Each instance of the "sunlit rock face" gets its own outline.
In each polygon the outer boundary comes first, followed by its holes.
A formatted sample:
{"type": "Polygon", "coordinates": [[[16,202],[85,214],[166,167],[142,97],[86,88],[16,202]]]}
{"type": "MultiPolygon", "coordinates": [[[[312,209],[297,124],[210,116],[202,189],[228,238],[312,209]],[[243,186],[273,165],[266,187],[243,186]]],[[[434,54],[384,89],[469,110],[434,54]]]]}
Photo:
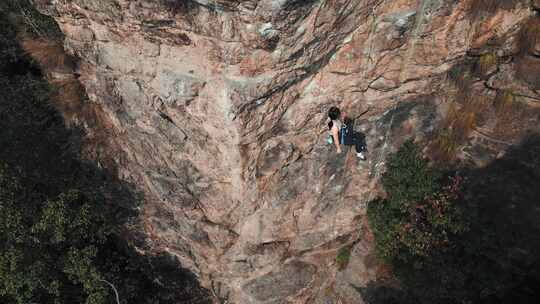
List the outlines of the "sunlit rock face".
{"type": "Polygon", "coordinates": [[[66,50],[79,58],[78,73],[91,103],[102,112],[99,127],[81,121],[91,136],[107,139],[87,148],[93,158],[116,169],[120,178],[133,183],[146,197],[137,231],[141,250],[170,252],[197,275],[203,285],[212,290],[217,302],[240,303],[353,303],[363,303],[362,289],[382,275],[373,251],[373,243],[365,217],[366,203],[381,194],[378,178],[384,169],[384,156],[410,137],[426,145],[426,153],[440,156],[442,148],[455,163],[482,166],[499,156],[512,144],[520,142],[528,131],[538,131],[540,75],[540,41],[523,34],[536,24],[538,1],[493,1],[492,7],[481,6],[478,1],[422,0],[74,0],[34,0],[40,9],[56,19],[64,33],[66,50]],[[332,104],[343,108],[349,116],[357,117],[354,128],[366,134],[368,149],[368,162],[358,162],[352,150],[340,156],[327,143],[326,111],[332,104]],[[474,115],[472,127],[456,138],[451,150],[435,146],[461,125],[453,123],[467,115],[474,115]],[[336,253],[343,245],[352,247],[349,265],[343,270],[336,269],[336,253]],[[469,108],[473,98],[485,100],[481,110],[469,108]],[[500,111],[509,99],[512,105],[500,111]]]}

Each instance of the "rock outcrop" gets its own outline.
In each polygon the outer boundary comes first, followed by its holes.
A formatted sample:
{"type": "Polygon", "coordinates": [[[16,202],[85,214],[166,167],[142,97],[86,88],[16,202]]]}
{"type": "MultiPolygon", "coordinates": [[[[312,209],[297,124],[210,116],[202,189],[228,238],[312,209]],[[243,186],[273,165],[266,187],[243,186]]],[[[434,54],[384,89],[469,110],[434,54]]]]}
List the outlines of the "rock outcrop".
{"type": "Polygon", "coordinates": [[[537,13],[538,1],[448,0],[117,0],[33,0],[40,9],[56,19],[65,35],[65,49],[79,59],[77,72],[92,105],[101,116],[90,125],[81,117],[79,123],[88,130],[87,154],[103,164],[117,169],[119,177],[136,185],[147,197],[142,209],[140,231],[146,236],[140,250],[169,252],[191,269],[222,303],[362,303],[362,288],[381,274],[365,217],[366,203],[380,194],[377,181],[384,167],[384,156],[410,137],[426,143],[426,153],[465,164],[485,165],[532,131],[538,131],[540,96],[540,37],[537,13]],[[339,156],[326,142],[326,110],[336,104],[355,119],[355,128],[366,134],[369,152],[368,162],[358,162],[352,152],[339,156]],[[349,267],[339,271],[335,263],[337,251],[345,245],[351,248],[349,267]]]}

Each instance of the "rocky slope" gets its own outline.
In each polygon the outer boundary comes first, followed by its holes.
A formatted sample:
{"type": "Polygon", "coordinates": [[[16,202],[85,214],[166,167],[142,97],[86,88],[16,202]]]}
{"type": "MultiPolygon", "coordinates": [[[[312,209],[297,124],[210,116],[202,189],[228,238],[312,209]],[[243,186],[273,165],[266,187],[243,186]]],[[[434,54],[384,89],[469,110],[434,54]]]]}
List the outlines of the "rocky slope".
{"type": "Polygon", "coordinates": [[[502,155],[509,145],[519,142],[529,132],[537,132],[540,113],[540,35],[537,11],[540,1],[445,0],[33,0],[40,10],[54,17],[66,36],[65,49],[79,59],[76,70],[88,96],[93,117],[80,113],[75,121],[88,130],[87,154],[105,166],[117,169],[118,175],[146,194],[139,231],[140,250],[169,252],[200,277],[201,282],[215,294],[216,301],[238,303],[362,303],[362,290],[381,275],[364,215],[367,202],[379,194],[377,180],[384,167],[384,156],[410,137],[426,143],[426,152],[435,158],[481,166],[502,155]],[[336,104],[356,119],[355,127],[367,135],[369,162],[358,163],[352,152],[338,156],[326,142],[326,110],[336,104]],[[338,249],[350,245],[351,257],[347,268],[339,271],[335,262],[338,249]]]}

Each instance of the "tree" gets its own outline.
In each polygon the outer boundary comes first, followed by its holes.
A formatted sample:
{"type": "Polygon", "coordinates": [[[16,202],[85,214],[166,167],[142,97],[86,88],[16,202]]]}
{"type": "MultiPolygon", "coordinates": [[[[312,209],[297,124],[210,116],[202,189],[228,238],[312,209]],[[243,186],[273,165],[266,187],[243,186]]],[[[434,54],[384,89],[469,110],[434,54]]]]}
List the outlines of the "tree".
{"type": "Polygon", "coordinates": [[[419,148],[411,142],[406,142],[396,153],[389,156],[387,170],[382,180],[387,196],[370,203],[368,207],[368,216],[375,238],[377,254],[393,268],[393,273],[412,302],[417,303],[528,303],[538,298],[537,286],[540,282],[540,245],[537,204],[540,193],[537,182],[540,177],[540,136],[532,136],[520,146],[510,149],[504,159],[497,160],[485,168],[463,170],[460,176],[437,172],[421,154],[419,148]]]}
{"type": "Polygon", "coordinates": [[[66,127],[63,117],[51,103],[51,87],[43,77],[40,65],[21,49],[18,39],[21,34],[51,39],[58,33],[56,25],[52,19],[40,14],[25,0],[1,0],[0,5],[0,303],[80,303],[107,304],[115,302],[116,297],[109,283],[117,288],[121,304],[174,303],[209,303],[208,293],[201,288],[192,274],[181,267],[175,259],[167,256],[141,255],[119,232],[134,221],[140,197],[129,185],[117,179],[109,172],[83,159],[79,153],[80,131],[66,127]]]}
{"type": "Polygon", "coordinates": [[[463,219],[462,210],[455,204],[460,187],[461,179],[456,177],[444,182],[441,173],[430,167],[427,160],[422,158],[418,147],[411,141],[407,141],[397,152],[389,156],[387,163],[387,171],[383,174],[382,181],[383,186],[387,193],[387,199],[380,199],[370,203],[368,209],[368,215],[371,225],[376,237],[378,255],[386,261],[402,260],[406,261],[419,257],[428,257],[433,250],[440,250],[448,244],[450,236],[462,233],[467,230],[467,226],[463,219]]]}
{"type": "Polygon", "coordinates": [[[106,303],[107,291],[101,282],[102,276],[95,261],[98,248],[111,234],[111,222],[103,211],[103,203],[96,196],[73,189],[64,192],[53,198],[48,198],[34,191],[35,187],[30,180],[20,177],[24,174],[16,169],[14,175],[5,164],[0,164],[0,211],[3,215],[0,221],[0,244],[2,248],[0,252],[0,294],[14,299],[17,303],[42,302],[84,302],[85,293],[88,298],[88,303],[106,303]],[[73,286],[82,285],[83,293],[79,294],[73,293],[73,286]]]}
{"type": "MultiPolygon", "coordinates": [[[[422,157],[419,147],[411,141],[406,141],[397,152],[388,156],[387,169],[382,178],[382,184],[387,194],[386,198],[370,202],[368,206],[368,218],[375,237],[377,255],[393,267],[394,273],[406,290],[420,301],[442,301],[456,296],[445,289],[445,280],[455,276],[458,272],[444,273],[447,268],[439,266],[441,256],[445,256],[453,247],[453,239],[467,231],[469,227],[461,206],[457,203],[460,193],[462,179],[458,177],[448,177],[430,166],[428,160],[422,157]]],[[[455,290],[451,286],[448,290],[455,290]]]]}

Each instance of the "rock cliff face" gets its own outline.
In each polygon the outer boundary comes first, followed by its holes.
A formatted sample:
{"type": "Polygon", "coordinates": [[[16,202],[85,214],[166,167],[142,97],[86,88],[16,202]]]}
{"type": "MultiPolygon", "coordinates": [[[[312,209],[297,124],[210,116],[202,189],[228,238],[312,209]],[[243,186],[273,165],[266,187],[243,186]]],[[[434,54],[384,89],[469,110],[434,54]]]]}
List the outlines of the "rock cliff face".
{"type": "Polygon", "coordinates": [[[540,96],[540,35],[536,1],[462,0],[67,0],[34,0],[38,8],[56,19],[66,36],[65,49],[79,59],[77,73],[99,118],[88,124],[82,114],[78,122],[88,130],[87,154],[102,164],[116,168],[119,176],[137,186],[146,196],[139,231],[145,235],[140,250],[169,252],[200,277],[201,283],[213,292],[217,301],[233,303],[353,303],[362,303],[362,290],[381,273],[373,253],[372,241],[365,217],[366,202],[379,195],[378,178],[384,167],[384,156],[410,137],[426,144],[426,154],[462,165],[483,165],[501,155],[509,145],[519,142],[527,132],[538,131],[540,96]],[[366,133],[370,160],[358,163],[352,151],[340,156],[326,142],[326,110],[336,104],[356,119],[355,128],[366,133]],[[349,265],[342,271],[335,265],[337,251],[345,245],[352,249],[349,265]]]}

